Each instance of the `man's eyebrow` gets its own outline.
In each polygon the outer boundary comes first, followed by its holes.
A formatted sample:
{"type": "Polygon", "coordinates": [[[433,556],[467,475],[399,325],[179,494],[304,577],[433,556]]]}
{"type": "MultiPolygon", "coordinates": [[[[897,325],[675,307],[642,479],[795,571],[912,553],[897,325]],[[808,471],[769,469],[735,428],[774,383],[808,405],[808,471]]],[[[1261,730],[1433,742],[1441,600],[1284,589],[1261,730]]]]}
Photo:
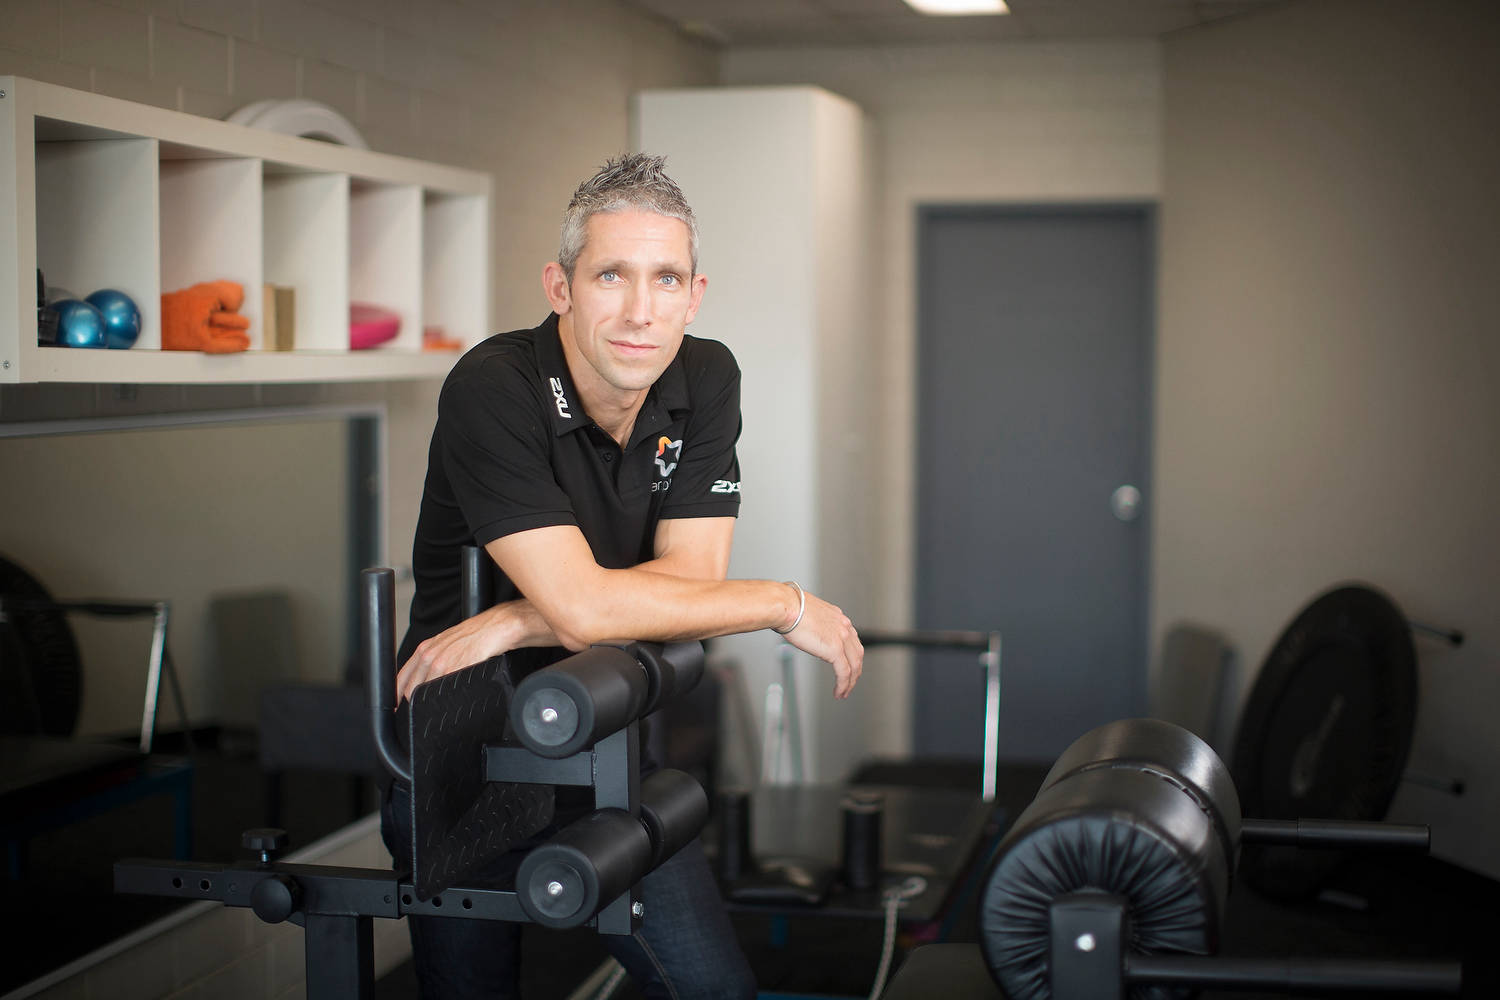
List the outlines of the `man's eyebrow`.
{"type": "MultiPolygon", "coordinates": [[[[666,273],[683,274],[688,270],[681,261],[659,260],[648,265],[646,269],[652,273],[666,273]]],[[[623,260],[603,261],[596,264],[593,269],[595,273],[602,273],[612,271],[630,271],[634,269],[630,261],[623,260]]]]}

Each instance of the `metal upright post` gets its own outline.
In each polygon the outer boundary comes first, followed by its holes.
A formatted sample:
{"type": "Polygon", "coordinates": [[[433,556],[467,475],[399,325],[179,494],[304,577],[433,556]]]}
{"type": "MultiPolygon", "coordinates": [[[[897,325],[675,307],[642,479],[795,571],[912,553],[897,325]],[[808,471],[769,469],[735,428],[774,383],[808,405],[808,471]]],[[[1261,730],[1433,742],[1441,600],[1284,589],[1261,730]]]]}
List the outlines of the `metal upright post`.
{"type": "Polygon", "coordinates": [[[981,657],[985,672],[985,709],[982,788],[982,799],[986,802],[992,802],[996,796],[998,755],[998,735],[1001,683],[1001,632],[993,631],[988,634],[988,647],[981,657]]]}
{"type": "Polygon", "coordinates": [[[373,995],[373,918],[369,916],[309,914],[305,915],[305,939],[306,995],[317,1000],[369,1000],[373,995]]]}
{"type": "Polygon", "coordinates": [[[154,606],[154,624],[142,718],[139,746],[141,754],[149,754],[152,748],[156,714],[158,709],[160,686],[166,644],[169,610],[167,602],[157,602],[154,606]]]}

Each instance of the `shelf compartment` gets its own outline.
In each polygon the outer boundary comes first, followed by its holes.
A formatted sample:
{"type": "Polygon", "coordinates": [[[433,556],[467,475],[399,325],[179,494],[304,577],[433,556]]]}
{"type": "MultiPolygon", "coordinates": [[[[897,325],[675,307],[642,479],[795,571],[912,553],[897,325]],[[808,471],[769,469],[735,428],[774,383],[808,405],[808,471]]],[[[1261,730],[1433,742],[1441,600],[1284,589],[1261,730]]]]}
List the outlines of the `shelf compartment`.
{"type": "Polygon", "coordinates": [[[160,201],[161,289],[165,294],[205,281],[228,279],[244,287],[245,299],[239,312],[250,319],[250,350],[263,347],[262,287],[263,279],[262,184],[260,160],[241,158],[161,159],[159,166],[160,201]]]}
{"type": "Polygon", "coordinates": [[[22,78],[0,75],[0,189],[15,193],[10,209],[0,211],[0,383],[109,383],[328,382],[438,378],[452,365],[455,354],[422,350],[424,326],[437,325],[467,346],[489,335],[489,177],[483,173],[249,128],[22,78]],[[37,344],[35,294],[39,266],[49,284],[82,296],[104,287],[120,288],[142,307],[143,330],[133,351],[101,351],[42,347],[37,344]],[[245,284],[252,350],[223,356],[160,350],[160,295],[217,276],[245,284]],[[350,299],[390,305],[402,313],[402,338],[375,350],[351,351],[348,324],[350,299]],[[270,282],[296,290],[296,351],[266,351],[263,286],[270,282]],[[387,253],[409,261],[407,273],[392,275],[387,253]]]}
{"type": "Polygon", "coordinates": [[[311,172],[271,172],[269,163],[263,175],[264,282],[293,288],[295,295],[295,351],[349,351],[349,253],[350,187],[348,175],[311,172]]]}
{"type": "MultiPolygon", "coordinates": [[[[37,142],[35,152],[36,260],[49,287],[66,289],[80,298],[107,287],[122,291],[136,302],[142,313],[142,330],[137,342],[144,348],[160,347],[160,327],[156,297],[159,289],[157,146],[155,139],[133,137],[37,142]]],[[[35,275],[27,285],[24,274],[21,288],[34,296],[35,275]]]]}
{"type": "Polygon", "coordinates": [[[423,202],[422,274],[423,325],[441,327],[446,338],[460,340],[467,349],[494,332],[488,329],[489,247],[487,199],[481,196],[452,194],[427,190],[423,202]]]}
{"type": "MultiPolygon", "coordinates": [[[[400,317],[398,336],[373,350],[415,351],[421,348],[423,307],[422,254],[422,191],[415,185],[374,183],[357,179],[351,182],[349,230],[349,301],[390,309],[400,317]]],[[[344,322],[347,347],[348,316],[344,322]]]]}

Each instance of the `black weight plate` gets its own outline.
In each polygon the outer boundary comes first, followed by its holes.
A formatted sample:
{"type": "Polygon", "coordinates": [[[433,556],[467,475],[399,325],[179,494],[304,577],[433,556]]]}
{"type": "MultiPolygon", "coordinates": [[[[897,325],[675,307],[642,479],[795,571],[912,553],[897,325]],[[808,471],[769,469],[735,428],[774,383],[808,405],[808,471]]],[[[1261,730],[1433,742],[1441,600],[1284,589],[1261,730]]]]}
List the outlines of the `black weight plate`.
{"type": "MultiPolygon", "coordinates": [[[[0,702],[0,733],[18,735],[72,736],[80,712],[82,692],[82,666],[77,644],[64,612],[57,610],[35,610],[15,611],[7,608],[0,624],[0,689],[8,693],[0,702]]],[[[49,602],[53,599],[47,590],[22,567],[0,556],[0,597],[25,602],[49,602]]]]}
{"type": "MultiPolygon", "coordinates": [[[[1416,656],[1407,619],[1387,596],[1365,585],[1345,585],[1319,596],[1292,621],[1272,648],[1251,691],[1239,727],[1231,769],[1245,817],[1269,819],[1325,819],[1375,821],[1383,819],[1399,785],[1411,745],[1418,700],[1416,656]]],[[[1240,870],[1246,882],[1277,898],[1297,898],[1314,892],[1341,859],[1336,852],[1246,846],[1240,870]]]]}

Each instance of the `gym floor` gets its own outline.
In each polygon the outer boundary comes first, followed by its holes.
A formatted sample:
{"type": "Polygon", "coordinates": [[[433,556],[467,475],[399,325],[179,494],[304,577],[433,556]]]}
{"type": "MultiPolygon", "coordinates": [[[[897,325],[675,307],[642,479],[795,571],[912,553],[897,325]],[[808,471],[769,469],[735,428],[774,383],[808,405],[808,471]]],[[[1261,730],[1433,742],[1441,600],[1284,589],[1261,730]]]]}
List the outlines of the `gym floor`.
{"type": "MultiPolygon", "coordinates": [[[[1334,873],[1320,897],[1296,902],[1270,900],[1246,886],[1236,886],[1227,909],[1224,954],[1242,957],[1351,957],[1462,960],[1465,969],[1464,998],[1500,998],[1500,951],[1491,940],[1500,929],[1500,883],[1434,858],[1375,854],[1353,858],[1334,873]]],[[[878,922],[799,917],[777,926],[771,917],[734,912],[732,918],[764,994],[867,998],[880,961],[883,928],[878,922]]],[[[589,932],[548,932],[529,927],[523,934],[523,996],[528,1000],[563,1000],[607,956],[589,932]]],[[[1001,769],[996,798],[1012,817],[1031,800],[1047,768],[1020,766],[1001,769]]],[[[392,971],[377,984],[377,1000],[414,1000],[418,993],[410,963],[392,971]]],[[[971,895],[951,929],[949,942],[977,942],[975,902],[971,895]]],[[[1286,996],[1282,994],[1206,991],[1201,1000],[1249,1000],[1286,996]]],[[[968,782],[966,767],[947,774],[924,767],[924,774],[955,785],[968,782]]],[[[895,963],[921,942],[899,935],[895,963]]],[[[861,775],[868,781],[891,781],[899,776],[899,764],[892,771],[861,775]]],[[[641,994],[627,983],[614,995],[621,1000],[640,1000],[641,994]]]]}
{"type": "MultiPolygon", "coordinates": [[[[1230,896],[1224,953],[1245,956],[1353,956],[1461,959],[1465,966],[1464,998],[1500,997],[1500,951],[1491,940],[1500,928],[1500,884],[1433,858],[1373,855],[1354,859],[1334,876],[1322,898],[1295,903],[1274,902],[1241,885],[1230,896]]],[[[112,862],[124,856],[164,856],[172,841],[168,801],[160,797],[132,804],[31,842],[25,877],[18,881],[0,880],[0,906],[26,919],[7,921],[7,959],[0,974],[1,995],[174,908],[173,900],[113,895],[109,883],[112,862]]],[[[733,920],[765,992],[838,997],[867,997],[881,956],[882,928],[878,922],[798,916],[780,925],[764,915],[736,913],[733,920]]],[[[198,753],[195,776],[196,856],[226,860],[239,855],[239,831],[265,823],[266,787],[252,753],[209,748],[198,753]]],[[[523,990],[527,1000],[563,1000],[605,959],[592,931],[548,932],[529,927],[524,935],[523,990]]],[[[296,845],[308,843],[353,818],[349,778],[301,774],[286,780],[283,821],[296,845]]],[[[1003,774],[999,799],[1012,815],[1029,800],[1042,771],[1018,767],[1003,774]]],[[[379,1000],[404,1000],[418,996],[409,962],[380,980],[375,993],[379,1000]]],[[[972,898],[955,923],[949,941],[977,941],[972,898]]],[[[1274,995],[1209,992],[1206,999],[1274,995]]],[[[908,948],[921,943],[901,937],[896,962],[908,948]]],[[[640,997],[627,983],[617,997],[640,997]]]]}

